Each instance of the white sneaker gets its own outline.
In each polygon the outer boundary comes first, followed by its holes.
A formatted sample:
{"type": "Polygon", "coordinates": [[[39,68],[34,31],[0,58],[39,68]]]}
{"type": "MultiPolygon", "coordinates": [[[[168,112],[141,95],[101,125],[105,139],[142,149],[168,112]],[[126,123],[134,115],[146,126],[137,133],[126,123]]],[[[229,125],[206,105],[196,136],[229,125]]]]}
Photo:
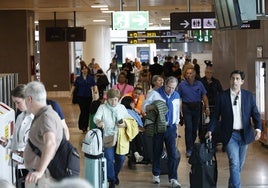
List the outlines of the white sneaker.
{"type": "Polygon", "coordinates": [[[145,158],[138,153],[138,152],[135,152],[134,154],[136,161],[136,162],[140,162],[145,158]]]}
{"type": "Polygon", "coordinates": [[[181,184],[175,179],[171,179],[170,182],[172,188],[181,188],[181,184]]]}
{"type": "Polygon", "coordinates": [[[139,156],[136,158],[136,162],[140,162],[143,161],[144,157],[143,156],[139,156]]]}
{"type": "Polygon", "coordinates": [[[159,176],[153,176],[153,183],[158,184],[160,183],[160,179],[159,176]]]}

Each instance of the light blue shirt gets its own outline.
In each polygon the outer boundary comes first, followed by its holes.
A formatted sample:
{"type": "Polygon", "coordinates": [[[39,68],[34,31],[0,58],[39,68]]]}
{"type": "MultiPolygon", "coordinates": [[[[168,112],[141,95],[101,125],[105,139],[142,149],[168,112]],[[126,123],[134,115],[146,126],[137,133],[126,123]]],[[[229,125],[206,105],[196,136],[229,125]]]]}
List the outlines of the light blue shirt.
{"type": "Polygon", "coordinates": [[[138,126],[143,127],[144,126],[141,118],[139,114],[133,110],[131,109],[127,109],[128,113],[135,119],[138,125],[138,126]]]}

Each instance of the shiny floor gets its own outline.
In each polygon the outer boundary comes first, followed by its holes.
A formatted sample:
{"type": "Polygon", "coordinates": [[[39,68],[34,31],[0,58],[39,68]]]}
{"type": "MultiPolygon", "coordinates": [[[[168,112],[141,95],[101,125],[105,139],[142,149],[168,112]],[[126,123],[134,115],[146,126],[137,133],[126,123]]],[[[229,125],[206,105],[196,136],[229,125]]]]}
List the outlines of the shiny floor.
{"type": "MultiPolygon", "coordinates": [[[[245,164],[242,173],[241,172],[242,187],[247,188],[268,188],[268,149],[259,142],[253,142],[249,147],[245,164]]],[[[124,166],[119,176],[120,182],[119,188],[135,188],[140,187],[144,188],[159,187],[169,187],[167,175],[160,176],[162,182],[158,185],[152,183],[151,165],[135,165],[133,169],[129,169],[126,161],[124,166]]],[[[70,97],[65,97],[51,96],[50,98],[54,99],[59,102],[62,108],[65,115],[66,121],[70,130],[70,134],[71,142],[77,147],[80,152],[81,156],[81,178],[85,177],[84,176],[84,157],[81,151],[81,143],[85,136],[77,127],[77,121],[79,113],[79,109],[78,105],[72,105],[70,97]]],[[[188,161],[185,155],[184,130],[184,127],[179,127],[179,133],[182,137],[178,139],[178,147],[181,153],[181,159],[178,170],[179,177],[179,181],[182,185],[182,187],[190,187],[189,182],[189,174],[190,166],[187,161],[188,161]]],[[[229,174],[228,163],[227,157],[225,153],[221,151],[221,146],[218,146],[217,156],[218,164],[218,182],[217,187],[227,187],[228,178],[229,174]]]]}

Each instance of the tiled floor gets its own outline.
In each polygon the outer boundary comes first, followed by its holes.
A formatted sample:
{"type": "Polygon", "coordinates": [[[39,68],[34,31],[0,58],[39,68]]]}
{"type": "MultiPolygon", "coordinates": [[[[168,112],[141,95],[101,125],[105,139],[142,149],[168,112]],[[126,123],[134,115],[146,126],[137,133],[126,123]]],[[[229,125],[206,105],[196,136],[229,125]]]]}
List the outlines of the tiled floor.
{"type": "MultiPolygon", "coordinates": [[[[246,162],[243,170],[241,174],[242,183],[242,187],[249,188],[268,188],[268,149],[264,147],[258,142],[255,142],[249,146],[246,162]]],[[[158,185],[152,183],[151,165],[135,165],[134,169],[129,169],[126,162],[119,176],[120,180],[120,184],[117,188],[135,188],[139,187],[143,188],[158,187],[169,187],[168,180],[166,175],[161,176],[161,183],[158,185]]],[[[77,127],[77,122],[79,111],[79,106],[71,104],[71,99],[67,97],[54,97],[53,99],[57,100],[62,106],[71,135],[71,141],[79,150],[82,158],[81,163],[81,177],[84,178],[84,159],[83,154],[81,151],[81,144],[83,139],[85,135],[77,127]]],[[[180,136],[178,147],[181,153],[181,161],[178,168],[179,180],[183,187],[189,187],[189,171],[190,167],[185,156],[184,131],[184,127],[179,127],[180,136]]],[[[229,174],[228,167],[228,162],[227,157],[225,153],[221,151],[221,146],[219,146],[217,154],[218,166],[218,188],[227,187],[228,178],[229,174]]]]}

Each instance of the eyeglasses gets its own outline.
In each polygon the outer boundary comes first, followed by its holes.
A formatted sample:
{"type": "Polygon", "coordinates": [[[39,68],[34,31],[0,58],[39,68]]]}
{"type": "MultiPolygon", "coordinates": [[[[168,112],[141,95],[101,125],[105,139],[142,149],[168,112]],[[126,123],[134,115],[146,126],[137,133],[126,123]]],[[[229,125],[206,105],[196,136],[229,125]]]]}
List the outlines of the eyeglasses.
{"type": "Polygon", "coordinates": [[[236,106],[237,105],[238,95],[237,95],[234,100],[233,105],[236,106]]]}

